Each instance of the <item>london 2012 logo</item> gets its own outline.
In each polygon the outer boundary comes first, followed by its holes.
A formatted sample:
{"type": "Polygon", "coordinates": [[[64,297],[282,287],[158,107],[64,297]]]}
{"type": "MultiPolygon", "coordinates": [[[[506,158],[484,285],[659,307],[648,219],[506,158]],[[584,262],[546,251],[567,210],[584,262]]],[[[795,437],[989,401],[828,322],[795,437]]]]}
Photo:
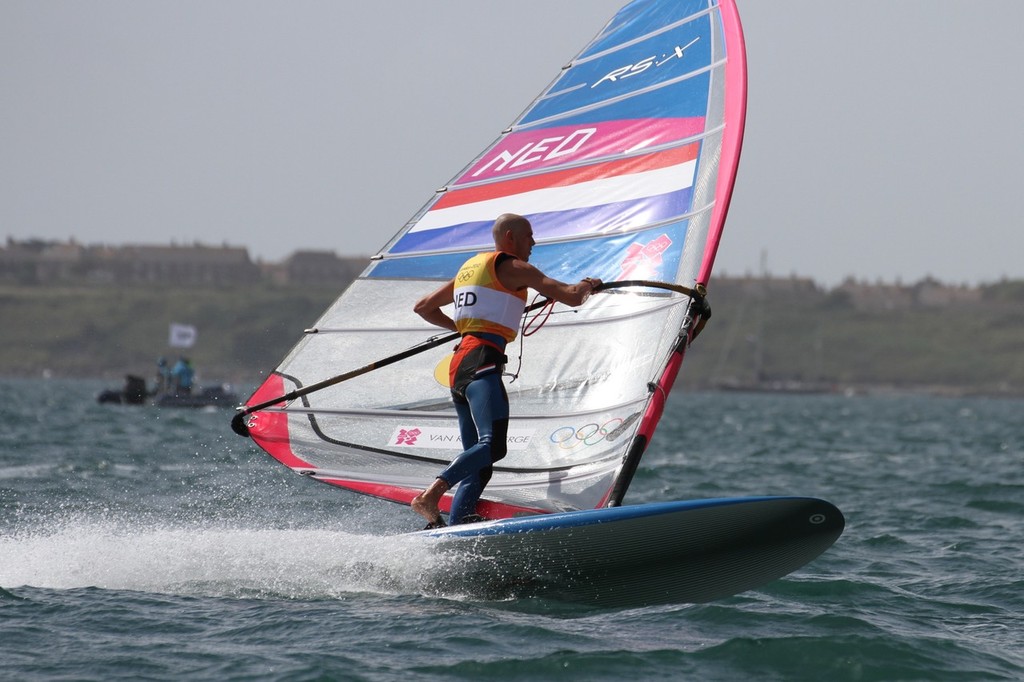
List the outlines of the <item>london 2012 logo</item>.
{"type": "Polygon", "coordinates": [[[416,428],[408,429],[404,429],[400,428],[395,436],[394,445],[399,445],[414,446],[422,433],[420,429],[416,428]]]}
{"type": "Polygon", "coordinates": [[[684,46],[676,46],[670,51],[657,55],[653,55],[637,62],[619,67],[608,73],[589,88],[594,89],[603,83],[610,82],[614,83],[643,73],[652,68],[657,68],[675,59],[682,59],[685,55],[685,51],[699,41],[699,36],[684,46]]]}

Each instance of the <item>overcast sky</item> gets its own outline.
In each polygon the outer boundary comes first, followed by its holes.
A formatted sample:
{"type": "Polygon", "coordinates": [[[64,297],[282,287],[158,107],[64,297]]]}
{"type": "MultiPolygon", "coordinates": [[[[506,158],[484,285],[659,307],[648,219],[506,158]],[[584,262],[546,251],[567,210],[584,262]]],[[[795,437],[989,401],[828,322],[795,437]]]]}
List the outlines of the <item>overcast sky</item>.
{"type": "MultiPolygon", "coordinates": [[[[297,249],[325,249],[349,256],[374,254],[439,188],[498,135],[626,0],[378,0],[360,3],[334,0],[89,0],[0,0],[0,238],[75,239],[83,243],[225,243],[247,247],[254,258],[278,261],[297,249]]],[[[735,193],[715,271],[720,274],[759,273],[764,253],[768,273],[809,277],[830,286],[848,277],[912,283],[929,275],[950,283],[982,283],[1024,276],[1024,237],[1020,210],[1024,133],[1023,42],[1024,2],[1017,0],[867,0],[855,3],[814,0],[738,0],[748,48],[749,91],[746,139],[735,193]]]]}

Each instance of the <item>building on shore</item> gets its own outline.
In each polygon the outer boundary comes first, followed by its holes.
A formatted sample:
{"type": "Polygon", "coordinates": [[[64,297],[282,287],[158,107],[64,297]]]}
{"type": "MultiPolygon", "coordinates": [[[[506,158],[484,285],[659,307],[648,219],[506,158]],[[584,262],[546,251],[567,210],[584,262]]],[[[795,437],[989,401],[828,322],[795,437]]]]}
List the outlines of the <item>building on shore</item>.
{"type": "Polygon", "coordinates": [[[327,251],[298,251],[281,263],[254,263],[246,248],[231,245],[211,246],[198,243],[187,245],[83,245],[73,240],[65,242],[34,240],[19,241],[8,238],[5,246],[0,246],[0,282],[23,285],[140,284],[192,286],[236,286],[268,281],[280,284],[318,284],[326,286],[343,286],[355,279],[368,263],[368,258],[344,258],[327,251]]]}

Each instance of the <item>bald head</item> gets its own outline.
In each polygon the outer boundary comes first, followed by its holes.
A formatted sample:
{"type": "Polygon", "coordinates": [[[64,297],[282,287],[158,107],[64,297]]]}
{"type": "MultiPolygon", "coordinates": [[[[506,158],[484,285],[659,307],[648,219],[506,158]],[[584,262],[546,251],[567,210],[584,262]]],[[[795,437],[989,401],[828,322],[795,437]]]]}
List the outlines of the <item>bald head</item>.
{"type": "Polygon", "coordinates": [[[522,216],[511,213],[507,213],[501,215],[496,219],[492,229],[492,235],[496,246],[501,246],[503,241],[511,236],[521,234],[522,232],[531,228],[529,221],[522,216]],[[514,234],[509,235],[510,232],[514,234]]]}
{"type": "Polygon", "coordinates": [[[507,213],[499,216],[495,221],[492,231],[495,246],[497,250],[511,253],[524,260],[528,260],[532,248],[534,244],[532,227],[529,221],[525,217],[515,214],[507,213]]]}

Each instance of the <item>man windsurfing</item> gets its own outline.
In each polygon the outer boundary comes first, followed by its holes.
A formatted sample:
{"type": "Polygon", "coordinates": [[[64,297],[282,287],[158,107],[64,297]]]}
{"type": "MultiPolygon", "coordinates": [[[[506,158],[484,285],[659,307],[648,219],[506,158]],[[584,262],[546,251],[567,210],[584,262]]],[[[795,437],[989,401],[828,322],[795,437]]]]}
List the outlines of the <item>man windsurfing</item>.
{"type": "Polygon", "coordinates": [[[475,513],[477,503],[492,474],[492,465],[506,455],[509,414],[509,400],[501,378],[506,361],[505,348],[517,335],[529,287],[551,299],[572,307],[580,306],[601,283],[599,279],[587,278],[575,284],[567,284],[549,277],[528,262],[534,243],[531,223],[524,217],[511,213],[498,216],[492,229],[495,251],[478,254],[466,261],[453,279],[415,304],[414,311],[431,324],[460,333],[462,337],[450,367],[450,384],[464,450],[438,476],[431,485],[412,500],[411,507],[427,521],[427,529],[445,526],[438,505],[443,495],[454,486],[459,486],[452,500],[449,523],[453,525],[479,519],[475,513]],[[450,317],[440,309],[454,303],[454,316],[450,317]]]}

